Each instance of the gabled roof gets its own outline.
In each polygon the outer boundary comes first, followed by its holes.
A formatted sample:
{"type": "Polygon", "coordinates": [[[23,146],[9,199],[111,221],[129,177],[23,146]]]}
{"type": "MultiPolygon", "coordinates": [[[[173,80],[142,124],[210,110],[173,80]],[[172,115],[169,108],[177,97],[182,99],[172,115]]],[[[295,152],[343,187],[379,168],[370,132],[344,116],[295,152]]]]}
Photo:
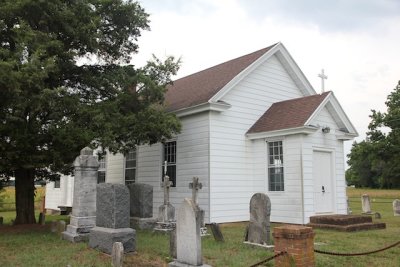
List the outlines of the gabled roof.
{"type": "Polygon", "coordinates": [[[285,129],[296,128],[305,126],[305,124],[329,94],[331,92],[325,92],[325,93],[283,101],[272,104],[270,108],[264,113],[248,131],[247,134],[254,133],[265,132],[281,130],[285,129]]]}
{"type": "Polygon", "coordinates": [[[257,51],[237,58],[212,67],[179,79],[173,82],[173,85],[167,87],[167,92],[165,97],[165,101],[168,111],[174,111],[206,103],[227,84],[239,74],[272,48],[277,44],[273,45],[257,51]]]}
{"type": "Polygon", "coordinates": [[[346,140],[350,140],[359,135],[348,118],[337,99],[332,92],[325,92],[325,93],[308,96],[284,101],[275,103],[252,125],[246,134],[249,139],[254,139],[303,133],[308,134],[312,133],[325,126],[316,125],[312,125],[312,123],[324,107],[330,113],[338,128],[335,132],[337,139],[346,140]]]}

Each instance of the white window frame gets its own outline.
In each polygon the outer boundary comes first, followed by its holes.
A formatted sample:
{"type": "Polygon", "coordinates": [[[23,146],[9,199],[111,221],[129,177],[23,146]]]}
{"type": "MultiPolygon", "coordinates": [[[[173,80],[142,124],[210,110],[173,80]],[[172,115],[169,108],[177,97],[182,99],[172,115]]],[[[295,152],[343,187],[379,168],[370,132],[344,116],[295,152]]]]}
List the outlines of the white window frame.
{"type": "Polygon", "coordinates": [[[268,186],[268,192],[285,192],[285,167],[284,162],[285,164],[284,155],[284,144],[283,140],[267,140],[267,164],[268,186]],[[272,170],[276,170],[274,174],[280,174],[280,181],[276,182],[275,177],[272,185],[272,170]],[[279,149],[278,150],[278,154],[275,153],[275,148],[279,149]],[[272,156],[271,153],[271,144],[272,146],[272,156]]]}
{"type": "Polygon", "coordinates": [[[97,183],[104,183],[106,182],[106,178],[107,162],[107,154],[106,154],[100,159],[98,159],[99,165],[98,174],[97,183]],[[99,175],[100,173],[104,173],[104,181],[99,181],[99,175]]]}
{"type": "Polygon", "coordinates": [[[165,161],[167,161],[167,169],[172,167],[174,171],[173,170],[174,175],[171,175],[170,171],[168,172],[167,170],[167,173],[172,183],[172,187],[176,187],[177,183],[177,140],[170,140],[162,144],[162,159],[161,157],[162,163],[161,176],[163,181],[165,173],[165,161]],[[167,147],[165,146],[169,146],[172,145],[171,147],[167,147]],[[166,157],[166,153],[167,151],[167,155],[166,157]]]}
{"type": "Polygon", "coordinates": [[[127,155],[125,155],[124,160],[124,179],[125,185],[132,184],[130,183],[135,183],[137,178],[137,169],[138,149],[136,148],[134,149],[129,151],[127,155]],[[130,159],[130,161],[134,161],[135,163],[133,167],[127,167],[127,163],[128,157],[133,151],[135,154],[134,159],[130,159]],[[134,170],[134,179],[131,179],[127,180],[126,173],[127,170],[134,170]]]}

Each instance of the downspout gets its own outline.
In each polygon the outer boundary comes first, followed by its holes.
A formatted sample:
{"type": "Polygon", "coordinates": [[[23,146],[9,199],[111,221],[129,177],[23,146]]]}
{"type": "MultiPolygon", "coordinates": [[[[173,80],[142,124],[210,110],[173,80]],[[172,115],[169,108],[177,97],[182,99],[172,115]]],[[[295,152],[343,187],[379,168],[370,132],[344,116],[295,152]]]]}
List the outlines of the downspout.
{"type": "Polygon", "coordinates": [[[209,223],[211,223],[211,181],[211,139],[211,119],[212,111],[209,111],[208,114],[208,128],[209,126],[208,133],[208,203],[209,207],[208,212],[209,223]]]}
{"type": "Polygon", "coordinates": [[[300,176],[301,184],[301,200],[302,218],[302,224],[305,224],[304,204],[304,184],[303,161],[303,136],[301,136],[301,140],[300,155],[300,161],[301,163],[300,168],[301,178],[300,176]]]}

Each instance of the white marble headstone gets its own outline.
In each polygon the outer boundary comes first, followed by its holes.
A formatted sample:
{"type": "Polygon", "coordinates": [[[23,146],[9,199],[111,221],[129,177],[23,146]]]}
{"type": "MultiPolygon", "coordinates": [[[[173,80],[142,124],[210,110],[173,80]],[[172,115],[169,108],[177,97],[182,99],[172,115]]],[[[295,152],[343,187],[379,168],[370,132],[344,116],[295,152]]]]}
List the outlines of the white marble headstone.
{"type": "Polygon", "coordinates": [[[395,199],[393,202],[393,208],[394,216],[400,216],[400,201],[399,199],[395,199]]]}
{"type": "Polygon", "coordinates": [[[365,213],[371,213],[371,206],[370,199],[369,195],[365,194],[363,194],[361,198],[362,204],[362,212],[365,213]]]}

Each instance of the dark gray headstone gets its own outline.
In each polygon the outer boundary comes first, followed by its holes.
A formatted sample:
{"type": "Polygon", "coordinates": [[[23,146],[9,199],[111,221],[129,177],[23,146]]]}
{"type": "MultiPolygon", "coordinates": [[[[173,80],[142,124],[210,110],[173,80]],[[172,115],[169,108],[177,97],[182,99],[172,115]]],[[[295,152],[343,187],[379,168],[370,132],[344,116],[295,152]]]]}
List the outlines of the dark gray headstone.
{"type": "Polygon", "coordinates": [[[40,212],[39,217],[38,223],[42,225],[45,225],[45,214],[42,212],[40,212]]]}
{"type": "Polygon", "coordinates": [[[123,245],[125,254],[126,253],[135,251],[136,241],[135,243],[136,234],[135,230],[131,228],[120,228],[116,229],[110,228],[99,227],[95,226],[97,227],[92,228],[90,232],[89,241],[89,245],[91,248],[98,249],[101,251],[110,255],[112,254],[112,250],[114,242],[121,242],[123,245]]]}
{"type": "Polygon", "coordinates": [[[130,193],[130,216],[132,217],[147,218],[151,218],[153,215],[153,186],[141,183],[128,184],[128,188],[130,193]]]}
{"type": "Polygon", "coordinates": [[[215,240],[219,242],[224,242],[224,238],[219,226],[219,224],[213,223],[211,223],[210,226],[215,240]]]}
{"type": "Polygon", "coordinates": [[[127,228],[130,226],[129,205],[130,207],[129,194],[129,190],[125,185],[121,184],[115,184],[103,183],[97,185],[97,197],[96,206],[97,210],[96,219],[96,226],[98,227],[111,228],[115,229],[120,228],[127,228]]]}
{"type": "Polygon", "coordinates": [[[265,245],[271,245],[270,234],[270,223],[271,203],[269,198],[266,194],[262,193],[257,193],[252,196],[250,203],[250,221],[248,231],[248,242],[253,243],[265,245]]]}

